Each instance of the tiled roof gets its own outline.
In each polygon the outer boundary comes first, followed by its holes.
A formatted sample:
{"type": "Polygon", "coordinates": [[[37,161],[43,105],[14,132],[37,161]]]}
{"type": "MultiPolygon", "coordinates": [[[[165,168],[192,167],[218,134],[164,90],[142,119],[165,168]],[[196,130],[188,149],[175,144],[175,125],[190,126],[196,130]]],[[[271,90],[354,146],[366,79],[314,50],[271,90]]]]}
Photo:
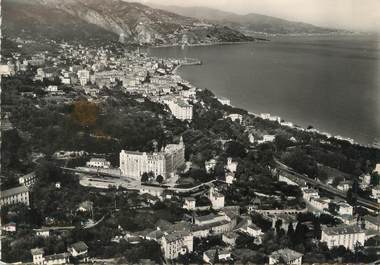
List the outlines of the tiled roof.
{"type": "Polygon", "coordinates": [[[333,235],[348,234],[364,233],[364,231],[359,227],[355,225],[340,225],[342,226],[328,227],[323,227],[322,230],[325,233],[329,235],[333,235]]]}
{"type": "Polygon", "coordinates": [[[52,261],[60,259],[65,259],[69,257],[69,254],[67,253],[61,253],[59,254],[55,254],[47,256],[44,257],[45,261],[52,261]]]}
{"type": "Polygon", "coordinates": [[[72,244],[70,247],[78,252],[83,252],[88,250],[88,246],[82,241],[79,241],[79,242],[72,244]]]}
{"type": "Polygon", "coordinates": [[[165,238],[167,242],[171,242],[183,239],[185,237],[190,235],[190,233],[182,231],[178,232],[175,232],[164,236],[164,238],[165,238]]]}
{"type": "Polygon", "coordinates": [[[9,197],[15,195],[19,195],[17,194],[28,192],[28,188],[25,186],[20,186],[18,187],[17,187],[2,191],[0,191],[0,197],[3,198],[9,197]]]}

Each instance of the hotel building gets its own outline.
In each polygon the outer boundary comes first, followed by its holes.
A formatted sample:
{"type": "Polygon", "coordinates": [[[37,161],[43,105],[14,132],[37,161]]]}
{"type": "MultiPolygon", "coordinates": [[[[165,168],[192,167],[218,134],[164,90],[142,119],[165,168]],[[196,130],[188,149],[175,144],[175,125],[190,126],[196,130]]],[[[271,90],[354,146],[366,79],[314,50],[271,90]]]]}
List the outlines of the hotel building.
{"type": "Polygon", "coordinates": [[[193,106],[189,104],[181,99],[172,99],[174,100],[169,100],[165,101],[173,115],[178,119],[183,120],[192,120],[193,116],[193,106]]]}
{"type": "Polygon", "coordinates": [[[167,178],[173,175],[177,169],[185,163],[185,146],[181,137],[180,144],[170,144],[163,148],[160,152],[148,153],[142,152],[128,151],[122,150],[120,154],[120,170],[124,176],[133,178],[140,179],[143,173],[147,173],[152,172],[156,176],[160,175],[167,178]]]}

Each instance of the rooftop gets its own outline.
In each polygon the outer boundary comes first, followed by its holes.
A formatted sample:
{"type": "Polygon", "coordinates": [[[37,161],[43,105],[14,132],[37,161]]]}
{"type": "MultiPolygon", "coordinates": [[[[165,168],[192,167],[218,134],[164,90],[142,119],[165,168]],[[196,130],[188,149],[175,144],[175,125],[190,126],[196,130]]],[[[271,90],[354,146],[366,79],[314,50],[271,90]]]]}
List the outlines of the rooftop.
{"type": "Polygon", "coordinates": [[[364,216],[364,219],[369,222],[376,225],[380,225],[380,222],[379,217],[371,216],[372,215],[368,215],[364,216]]]}
{"type": "Polygon", "coordinates": [[[288,264],[293,261],[303,256],[304,255],[293,250],[286,248],[285,249],[281,249],[272,253],[270,256],[272,258],[276,260],[278,260],[282,259],[284,262],[284,263],[288,264]]]}
{"type": "Polygon", "coordinates": [[[52,261],[61,259],[65,259],[69,257],[69,254],[67,253],[62,253],[58,254],[55,254],[43,257],[45,258],[45,261],[52,261]]]}
{"type": "Polygon", "coordinates": [[[91,157],[90,162],[107,162],[107,160],[103,158],[92,158],[91,157]]]}
{"type": "Polygon", "coordinates": [[[334,235],[349,234],[364,233],[364,231],[359,227],[355,225],[340,225],[342,226],[328,227],[323,227],[322,230],[325,233],[329,235],[334,235]]]}
{"type": "Polygon", "coordinates": [[[18,187],[17,187],[6,190],[0,192],[1,194],[1,196],[0,197],[3,198],[9,197],[15,195],[19,195],[17,194],[28,192],[28,188],[25,186],[20,186],[18,187]]]}
{"type": "Polygon", "coordinates": [[[70,248],[74,249],[78,252],[83,252],[88,250],[88,246],[82,241],[78,241],[80,242],[75,243],[70,246],[70,248]]]}
{"type": "Polygon", "coordinates": [[[31,254],[34,255],[44,255],[44,250],[41,248],[33,248],[35,249],[31,249],[31,254]]]}
{"type": "Polygon", "coordinates": [[[212,213],[210,213],[210,214],[202,216],[197,216],[194,218],[201,222],[214,220],[214,219],[218,217],[218,216],[212,213]]]}
{"type": "Polygon", "coordinates": [[[164,238],[165,238],[167,242],[171,242],[181,240],[185,237],[190,235],[190,233],[182,231],[178,231],[178,232],[171,233],[167,235],[164,236],[164,238]]]}

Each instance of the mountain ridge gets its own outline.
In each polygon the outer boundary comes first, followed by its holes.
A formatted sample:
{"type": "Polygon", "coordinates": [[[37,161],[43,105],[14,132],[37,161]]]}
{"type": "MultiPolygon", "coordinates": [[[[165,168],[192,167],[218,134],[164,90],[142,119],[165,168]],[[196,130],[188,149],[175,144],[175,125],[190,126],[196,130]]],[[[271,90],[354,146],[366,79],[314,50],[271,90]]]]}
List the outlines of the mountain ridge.
{"type": "Polygon", "coordinates": [[[271,16],[254,13],[250,13],[245,15],[241,15],[231,12],[224,11],[212,8],[199,6],[189,7],[183,7],[171,5],[163,5],[147,3],[153,7],[179,14],[185,16],[196,18],[202,20],[221,24],[249,35],[262,34],[324,34],[344,32],[344,30],[325,28],[302,22],[292,21],[271,16]]]}
{"type": "Polygon", "coordinates": [[[140,3],[126,2],[119,0],[110,0],[106,1],[100,0],[39,0],[3,0],[4,24],[7,32],[15,35],[30,30],[32,34],[39,31],[58,37],[61,31],[69,38],[69,28],[74,28],[86,35],[101,37],[96,31],[105,32],[106,39],[116,39],[122,36],[127,43],[137,43],[151,45],[200,44],[205,43],[250,41],[254,39],[228,27],[210,23],[204,23],[198,19],[182,16],[168,11],[151,8],[140,3]],[[86,28],[90,31],[86,32],[81,27],[86,28]]]}

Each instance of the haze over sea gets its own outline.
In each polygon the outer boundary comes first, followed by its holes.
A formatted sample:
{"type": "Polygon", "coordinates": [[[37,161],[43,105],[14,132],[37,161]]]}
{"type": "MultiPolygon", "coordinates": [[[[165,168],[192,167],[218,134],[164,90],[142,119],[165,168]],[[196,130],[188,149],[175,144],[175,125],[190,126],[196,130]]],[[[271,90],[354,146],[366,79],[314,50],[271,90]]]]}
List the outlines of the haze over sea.
{"type": "Polygon", "coordinates": [[[150,50],[151,55],[162,57],[188,57],[201,59],[204,65],[188,66],[182,67],[179,72],[182,77],[201,88],[207,88],[211,90],[218,96],[229,97],[234,105],[255,113],[269,113],[280,116],[285,119],[303,127],[311,125],[321,131],[352,138],[360,143],[369,144],[380,137],[380,41],[376,36],[309,36],[307,37],[284,37],[274,38],[269,42],[260,42],[241,44],[178,48],[159,48],[150,50]]]}

